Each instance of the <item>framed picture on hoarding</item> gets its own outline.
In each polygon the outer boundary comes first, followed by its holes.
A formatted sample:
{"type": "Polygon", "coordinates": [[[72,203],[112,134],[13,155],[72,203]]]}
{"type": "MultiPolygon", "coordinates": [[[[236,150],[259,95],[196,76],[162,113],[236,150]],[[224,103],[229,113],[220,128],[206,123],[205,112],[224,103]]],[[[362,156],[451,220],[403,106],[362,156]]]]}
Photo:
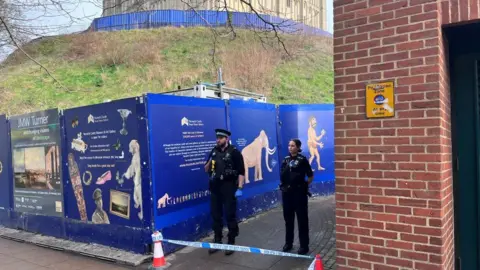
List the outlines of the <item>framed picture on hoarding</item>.
{"type": "Polygon", "coordinates": [[[115,215],[126,219],[130,219],[130,194],[125,193],[114,190],[110,190],[110,213],[115,215]]]}

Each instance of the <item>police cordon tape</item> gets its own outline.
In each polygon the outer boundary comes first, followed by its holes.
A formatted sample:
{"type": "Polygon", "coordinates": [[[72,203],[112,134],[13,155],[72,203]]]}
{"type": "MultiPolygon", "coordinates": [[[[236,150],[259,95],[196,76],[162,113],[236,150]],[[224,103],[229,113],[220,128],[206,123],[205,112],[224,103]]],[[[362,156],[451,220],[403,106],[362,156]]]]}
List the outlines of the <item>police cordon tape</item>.
{"type": "Polygon", "coordinates": [[[258,254],[271,255],[276,256],[289,257],[309,259],[316,259],[313,256],[301,255],[290,253],[276,251],[250,247],[233,245],[202,242],[192,242],[188,241],[172,240],[163,238],[163,235],[159,232],[155,232],[152,236],[152,241],[155,242],[161,241],[161,242],[174,244],[184,246],[194,247],[199,248],[212,249],[225,250],[242,252],[258,254]]]}

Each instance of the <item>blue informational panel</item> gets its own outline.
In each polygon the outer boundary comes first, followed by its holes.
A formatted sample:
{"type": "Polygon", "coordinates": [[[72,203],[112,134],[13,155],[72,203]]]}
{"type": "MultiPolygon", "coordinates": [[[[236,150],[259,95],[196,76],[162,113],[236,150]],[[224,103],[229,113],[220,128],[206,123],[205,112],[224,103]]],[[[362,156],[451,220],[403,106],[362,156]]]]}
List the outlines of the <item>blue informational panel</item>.
{"type": "Polygon", "coordinates": [[[14,209],[19,212],[24,212],[33,213],[50,216],[63,216],[63,186],[61,166],[61,132],[59,115],[57,109],[43,111],[10,117],[11,141],[14,177],[13,181],[14,185],[14,209]]]}
{"type": "Polygon", "coordinates": [[[277,112],[274,104],[269,104],[252,102],[248,102],[237,100],[230,100],[228,109],[230,129],[232,133],[231,139],[233,144],[240,150],[243,156],[246,167],[245,186],[243,199],[269,191],[274,190],[279,184],[279,149],[277,141],[277,112]]]}
{"type": "Polygon", "coordinates": [[[302,154],[308,158],[314,173],[314,182],[333,182],[335,178],[334,161],[334,108],[333,104],[319,104],[317,105],[283,105],[279,106],[281,126],[282,157],[288,156],[288,143],[291,138],[299,138],[302,143],[302,154]]]}
{"type": "Polygon", "coordinates": [[[64,115],[65,123],[65,138],[67,150],[65,161],[68,165],[68,180],[65,184],[66,212],[66,217],[96,224],[109,224],[136,227],[142,227],[151,222],[151,211],[149,185],[149,175],[145,173],[144,167],[148,162],[148,151],[145,138],[141,133],[139,126],[143,104],[136,97],[102,104],[65,110],[64,115]]]}
{"type": "Polygon", "coordinates": [[[160,229],[173,225],[209,211],[208,176],[204,169],[204,165],[210,152],[216,143],[215,128],[226,128],[226,118],[224,101],[164,95],[149,94],[147,97],[151,162],[154,197],[154,206],[155,228],[160,229]]]}
{"type": "Polygon", "coordinates": [[[12,185],[11,176],[11,159],[10,152],[11,154],[10,144],[10,140],[8,130],[8,124],[5,115],[0,115],[0,188],[0,210],[7,210],[11,208],[12,185]]]}

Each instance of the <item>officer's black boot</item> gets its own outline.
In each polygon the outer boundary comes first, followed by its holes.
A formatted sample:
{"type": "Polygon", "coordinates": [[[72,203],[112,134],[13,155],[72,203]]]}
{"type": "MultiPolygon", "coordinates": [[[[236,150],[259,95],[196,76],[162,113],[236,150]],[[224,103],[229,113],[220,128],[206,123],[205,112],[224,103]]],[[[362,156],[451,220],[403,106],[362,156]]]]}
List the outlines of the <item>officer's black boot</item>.
{"type": "MultiPolygon", "coordinates": [[[[228,242],[229,245],[235,245],[235,238],[231,237],[229,237],[228,242]]],[[[227,250],[226,252],[225,250],[225,255],[228,256],[232,255],[235,252],[233,251],[227,250]]]]}
{"type": "MultiPolygon", "coordinates": [[[[211,242],[218,244],[222,244],[222,237],[215,237],[213,241],[211,242]]],[[[219,251],[218,249],[210,249],[209,248],[208,253],[211,254],[215,253],[219,251]]]]}
{"type": "Polygon", "coordinates": [[[284,252],[288,252],[292,250],[293,246],[292,244],[287,244],[289,243],[285,244],[282,250],[284,252]]]}
{"type": "Polygon", "coordinates": [[[306,247],[300,247],[298,251],[298,254],[301,255],[305,255],[309,252],[309,248],[308,246],[306,247]]]}

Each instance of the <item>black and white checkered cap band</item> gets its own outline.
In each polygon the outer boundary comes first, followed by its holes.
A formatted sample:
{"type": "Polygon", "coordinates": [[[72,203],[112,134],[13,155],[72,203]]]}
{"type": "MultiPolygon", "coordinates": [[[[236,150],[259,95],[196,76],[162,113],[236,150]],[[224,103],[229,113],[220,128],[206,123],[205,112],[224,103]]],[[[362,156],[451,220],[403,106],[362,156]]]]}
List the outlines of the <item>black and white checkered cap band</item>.
{"type": "Polygon", "coordinates": [[[217,132],[216,134],[217,136],[221,136],[228,137],[228,134],[227,134],[223,132],[217,132]]]}

